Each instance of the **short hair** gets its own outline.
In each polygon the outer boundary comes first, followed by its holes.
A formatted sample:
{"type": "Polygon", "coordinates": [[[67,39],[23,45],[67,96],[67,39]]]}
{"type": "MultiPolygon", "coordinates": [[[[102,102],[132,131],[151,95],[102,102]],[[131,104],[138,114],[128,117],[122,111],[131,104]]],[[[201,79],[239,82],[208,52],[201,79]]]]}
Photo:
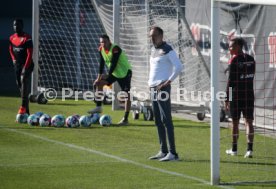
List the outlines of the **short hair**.
{"type": "Polygon", "coordinates": [[[103,34],[99,37],[105,39],[107,39],[109,42],[110,40],[110,39],[108,35],[107,34],[103,34]]]}
{"type": "Polygon", "coordinates": [[[23,20],[20,18],[15,18],[14,21],[15,22],[20,23],[23,27],[24,23],[23,20]]]}
{"type": "Polygon", "coordinates": [[[243,48],[243,47],[245,44],[245,42],[243,38],[239,37],[235,38],[234,38],[229,41],[232,41],[234,45],[235,44],[236,44],[242,48],[243,48]]]}
{"type": "Polygon", "coordinates": [[[161,35],[163,35],[164,31],[163,33],[163,29],[157,26],[153,26],[152,28],[151,26],[151,30],[155,30],[161,35]]]}

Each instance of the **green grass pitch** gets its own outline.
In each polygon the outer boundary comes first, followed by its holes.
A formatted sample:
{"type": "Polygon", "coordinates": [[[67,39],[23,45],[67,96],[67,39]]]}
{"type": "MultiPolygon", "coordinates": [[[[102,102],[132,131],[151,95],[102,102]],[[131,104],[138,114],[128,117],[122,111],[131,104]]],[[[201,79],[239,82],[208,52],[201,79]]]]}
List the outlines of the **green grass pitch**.
{"type": "MultiPolygon", "coordinates": [[[[0,98],[0,188],[5,189],[103,189],[157,189],[166,188],[171,189],[194,188],[272,188],[276,188],[276,168],[275,139],[257,134],[254,140],[258,141],[255,146],[254,159],[244,159],[241,153],[238,157],[228,157],[223,153],[230,145],[230,138],[221,138],[221,162],[220,166],[221,186],[210,186],[210,129],[208,123],[194,122],[178,118],[174,118],[176,145],[181,160],[177,162],[167,162],[149,161],[148,157],[158,152],[159,148],[156,129],[152,121],[134,120],[130,117],[130,125],[119,127],[115,126],[105,127],[98,125],[93,125],[89,128],[62,128],[31,126],[15,123],[15,118],[20,102],[19,97],[1,97],[0,98]],[[263,180],[275,182],[259,182],[263,180]]],[[[91,102],[67,100],[67,101],[56,100],[45,105],[30,104],[31,112],[41,111],[50,115],[62,114],[66,116],[76,114],[85,115],[87,111],[95,105],[91,102]]],[[[104,113],[111,115],[113,123],[117,123],[123,115],[123,111],[111,111],[111,106],[104,106],[104,113]]],[[[246,145],[242,131],[239,150],[243,153],[246,145]]],[[[221,136],[229,136],[230,130],[221,128],[221,136]]]]}

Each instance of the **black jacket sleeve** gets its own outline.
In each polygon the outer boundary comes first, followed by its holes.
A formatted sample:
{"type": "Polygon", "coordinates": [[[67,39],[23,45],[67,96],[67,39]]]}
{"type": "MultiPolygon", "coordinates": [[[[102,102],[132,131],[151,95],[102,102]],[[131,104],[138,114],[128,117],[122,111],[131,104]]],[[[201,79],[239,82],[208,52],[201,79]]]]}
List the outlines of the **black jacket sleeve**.
{"type": "Polygon", "coordinates": [[[229,90],[231,86],[232,89],[232,93],[233,91],[233,90],[235,87],[237,80],[238,76],[237,63],[238,62],[232,61],[229,66],[229,74],[227,86],[226,91],[226,101],[229,101],[229,90]]]}
{"type": "Polygon", "coordinates": [[[101,52],[99,52],[100,56],[100,63],[99,70],[99,74],[102,74],[103,72],[105,63],[103,58],[101,52]]]}
{"type": "Polygon", "coordinates": [[[111,65],[109,71],[109,76],[111,76],[116,67],[120,56],[122,51],[120,47],[116,46],[115,46],[112,51],[113,51],[112,54],[113,54],[111,62],[111,65]]]}

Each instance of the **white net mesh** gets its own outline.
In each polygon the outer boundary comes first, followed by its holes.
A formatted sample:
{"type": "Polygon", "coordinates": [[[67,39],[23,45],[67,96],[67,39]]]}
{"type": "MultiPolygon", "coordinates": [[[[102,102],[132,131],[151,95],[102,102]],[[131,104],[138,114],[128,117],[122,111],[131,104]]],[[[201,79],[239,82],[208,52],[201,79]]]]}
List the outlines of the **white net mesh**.
{"type": "MultiPolygon", "coordinates": [[[[232,123],[222,124],[230,129],[226,130],[222,130],[221,145],[222,162],[221,167],[222,171],[221,176],[223,182],[238,182],[267,183],[275,181],[276,171],[276,152],[273,150],[276,146],[276,130],[275,125],[276,121],[275,112],[275,88],[276,90],[275,75],[276,71],[274,67],[275,61],[271,58],[276,52],[269,48],[276,45],[270,42],[270,32],[276,30],[275,23],[274,24],[267,20],[268,16],[272,16],[274,11],[275,14],[276,6],[270,6],[230,3],[221,3],[220,20],[220,27],[223,32],[221,34],[221,68],[226,68],[230,58],[228,48],[228,42],[227,38],[236,37],[242,37],[247,42],[243,51],[255,57],[256,63],[256,70],[254,84],[255,101],[254,114],[254,126],[255,134],[253,150],[253,159],[244,159],[243,157],[247,150],[247,135],[245,132],[246,125],[243,116],[240,120],[240,131],[238,143],[238,157],[226,156],[225,152],[226,148],[231,149],[232,133],[231,129],[232,123]],[[231,163],[233,166],[229,168],[227,163],[231,163]]],[[[226,82],[227,74],[224,73],[224,69],[221,69],[221,80],[222,85],[226,86],[226,82]]]]}
{"type": "Polygon", "coordinates": [[[97,49],[99,44],[98,37],[101,33],[104,33],[104,29],[96,12],[89,0],[71,1],[64,1],[66,0],[56,1],[42,0],[39,7],[40,11],[39,28],[39,76],[38,87],[53,88],[60,90],[63,88],[70,88],[74,90],[85,90],[92,89],[92,81],[96,78],[98,71],[98,53],[97,49]]]}
{"type": "MultiPolygon", "coordinates": [[[[184,69],[179,77],[174,81],[172,89],[172,101],[182,104],[194,104],[198,105],[206,101],[202,96],[202,92],[210,92],[209,64],[210,60],[210,0],[192,0],[180,1],[179,5],[176,0],[121,0],[120,9],[120,28],[120,46],[126,53],[133,68],[132,87],[139,91],[148,91],[147,83],[149,74],[149,57],[151,44],[148,35],[151,26],[156,25],[161,27],[164,31],[165,40],[175,49],[184,65],[184,69]],[[177,98],[177,88],[185,88],[186,94],[184,99],[177,98]]],[[[241,156],[234,158],[225,155],[225,151],[231,140],[231,134],[229,129],[222,129],[221,146],[221,177],[223,182],[244,181],[275,181],[276,170],[275,137],[276,112],[275,83],[276,25],[268,22],[275,16],[275,6],[242,5],[222,3],[221,18],[221,54],[220,77],[220,90],[225,90],[227,77],[224,72],[229,58],[227,43],[227,36],[233,32],[234,35],[245,37],[252,46],[247,49],[249,53],[254,53],[257,61],[257,68],[255,80],[256,103],[254,124],[256,131],[253,160],[246,160],[241,156]]],[[[106,33],[113,39],[113,0],[61,0],[57,1],[41,0],[40,8],[39,51],[39,87],[60,89],[66,87],[78,90],[92,90],[92,81],[96,78],[98,70],[98,44],[100,35],[106,33]]],[[[242,130],[240,138],[240,153],[245,152],[246,142],[243,138],[245,134],[242,130]]],[[[231,127],[226,122],[225,127],[231,127]]]]}
{"type": "MultiPolygon", "coordinates": [[[[134,87],[136,91],[145,91],[149,74],[149,56],[150,50],[149,31],[151,26],[156,25],[160,26],[164,30],[165,40],[177,51],[182,62],[185,66],[185,68],[178,79],[173,83],[172,92],[172,101],[180,104],[191,103],[191,91],[195,91],[195,96],[197,96],[199,91],[208,91],[210,86],[209,79],[209,69],[202,58],[198,54],[196,50],[193,51],[198,55],[191,54],[195,47],[189,28],[187,28],[184,12],[184,4],[178,5],[176,1],[167,0],[159,1],[124,0],[121,0],[121,7],[120,40],[120,45],[126,52],[133,68],[132,87],[134,87]],[[180,93],[179,89],[185,87],[186,92],[185,99],[177,98],[177,91],[180,93]]],[[[113,36],[112,29],[112,5],[113,1],[99,1],[95,0],[95,4],[99,8],[98,11],[108,35],[113,36]]],[[[203,101],[202,98],[196,98],[192,102],[198,105],[203,101]]]]}
{"type": "MultiPolygon", "coordinates": [[[[40,27],[39,86],[55,88],[59,90],[64,87],[67,87],[79,90],[90,90],[92,81],[96,76],[98,68],[98,55],[97,51],[99,35],[106,32],[112,40],[113,36],[113,1],[109,0],[101,1],[87,1],[89,0],[51,2],[46,0],[43,0],[40,6],[40,27]]],[[[176,50],[185,68],[178,79],[173,83],[172,92],[172,101],[181,104],[189,103],[193,102],[197,105],[203,101],[202,98],[195,98],[191,99],[191,91],[196,96],[200,95],[199,91],[208,91],[210,86],[209,79],[209,69],[202,58],[195,49],[195,45],[185,19],[184,4],[178,7],[176,1],[166,0],[160,1],[122,0],[120,7],[120,46],[126,53],[133,68],[132,87],[137,91],[145,91],[147,85],[149,66],[149,54],[151,45],[148,35],[151,26],[157,25],[164,29],[165,40],[176,50]],[[185,99],[176,98],[182,87],[185,87],[185,99]]]]}

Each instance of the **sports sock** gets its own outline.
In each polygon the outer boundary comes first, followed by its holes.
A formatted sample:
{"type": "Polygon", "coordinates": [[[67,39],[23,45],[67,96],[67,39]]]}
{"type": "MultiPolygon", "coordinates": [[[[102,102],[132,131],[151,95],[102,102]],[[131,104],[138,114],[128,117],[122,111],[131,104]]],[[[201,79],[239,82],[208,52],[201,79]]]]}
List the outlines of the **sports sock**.
{"type": "Polygon", "coordinates": [[[232,143],[232,151],[237,151],[237,143],[232,143]]]}
{"type": "Polygon", "coordinates": [[[247,151],[253,151],[253,143],[247,143],[247,151]]]}
{"type": "Polygon", "coordinates": [[[128,120],[129,112],[125,112],[124,119],[125,120],[127,121],[128,120]]]}
{"type": "Polygon", "coordinates": [[[102,101],[95,101],[97,107],[101,107],[102,105],[102,101]]]}
{"type": "Polygon", "coordinates": [[[22,100],[22,106],[26,108],[28,107],[28,98],[27,97],[23,97],[22,100]]]}

